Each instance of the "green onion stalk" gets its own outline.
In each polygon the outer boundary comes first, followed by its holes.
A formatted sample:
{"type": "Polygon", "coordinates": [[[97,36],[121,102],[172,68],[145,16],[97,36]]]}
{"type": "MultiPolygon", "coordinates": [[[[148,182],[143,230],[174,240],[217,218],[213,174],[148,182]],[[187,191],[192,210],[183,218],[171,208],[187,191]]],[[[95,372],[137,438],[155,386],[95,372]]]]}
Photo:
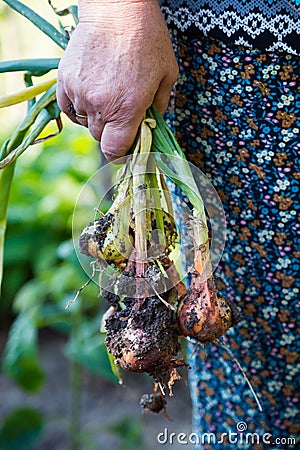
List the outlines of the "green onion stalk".
{"type": "Polygon", "coordinates": [[[209,236],[204,202],[199,191],[189,165],[173,134],[156,110],[153,105],[149,111],[149,116],[156,120],[157,126],[153,133],[153,140],[159,166],[168,178],[181,188],[182,192],[187,196],[193,207],[193,212],[190,222],[193,234],[194,264],[190,271],[192,276],[188,291],[180,300],[178,308],[178,319],[180,328],[183,335],[205,344],[217,341],[228,329],[239,321],[240,315],[234,304],[219,294],[215,286],[210,255],[209,236]],[[167,155],[176,171],[170,169],[169,165],[162,159],[162,154],[167,155]]]}

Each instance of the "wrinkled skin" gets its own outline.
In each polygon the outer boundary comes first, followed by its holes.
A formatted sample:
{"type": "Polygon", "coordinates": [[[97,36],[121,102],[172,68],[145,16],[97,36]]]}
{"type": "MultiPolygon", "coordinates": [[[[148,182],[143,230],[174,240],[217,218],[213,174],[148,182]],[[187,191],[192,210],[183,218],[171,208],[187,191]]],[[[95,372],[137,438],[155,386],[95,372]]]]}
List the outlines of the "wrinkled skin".
{"type": "Polygon", "coordinates": [[[59,65],[57,95],[59,106],[73,122],[86,126],[94,138],[101,142],[101,148],[106,157],[111,161],[126,154],[131,147],[146,109],[154,102],[159,111],[163,113],[167,106],[171,89],[178,76],[178,69],[168,31],[157,0],[88,0],[79,0],[79,24],[73,34],[59,65]],[[77,113],[88,116],[87,119],[74,116],[68,110],[68,104],[71,100],[77,113]]]}

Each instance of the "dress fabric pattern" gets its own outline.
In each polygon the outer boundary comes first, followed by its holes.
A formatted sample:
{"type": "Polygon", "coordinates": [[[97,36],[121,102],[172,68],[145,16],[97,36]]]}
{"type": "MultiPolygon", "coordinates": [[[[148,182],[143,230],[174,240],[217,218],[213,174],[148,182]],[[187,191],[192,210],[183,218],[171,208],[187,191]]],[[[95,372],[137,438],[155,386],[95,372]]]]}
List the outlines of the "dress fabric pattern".
{"type": "Polygon", "coordinates": [[[205,35],[211,35],[225,42],[233,42],[238,45],[243,45],[268,51],[283,51],[294,54],[300,54],[300,0],[227,0],[223,1],[215,0],[160,0],[162,10],[166,17],[168,25],[188,34],[192,35],[200,31],[205,35]]]}
{"type": "MultiPolygon", "coordinates": [[[[299,276],[300,238],[299,209],[300,149],[299,135],[300,127],[300,61],[291,55],[270,53],[229,45],[211,37],[191,39],[174,30],[172,34],[180,69],[180,73],[166,117],[189,160],[202,170],[210,179],[222,200],[227,220],[227,242],[221,262],[215,274],[220,292],[239,305],[243,318],[238,325],[227,332],[225,340],[249,376],[262,404],[263,412],[259,411],[238,367],[220,346],[210,345],[205,350],[195,351],[194,345],[190,344],[190,382],[193,405],[194,432],[198,433],[214,433],[218,441],[222,433],[237,432],[237,423],[244,422],[249,433],[258,433],[261,442],[229,444],[229,448],[255,449],[276,448],[299,448],[300,436],[300,341],[299,337],[300,283],[299,276]],[[270,442],[280,439],[295,438],[297,442],[272,445],[261,441],[265,432],[271,434],[270,442]]],[[[225,444],[216,442],[196,448],[224,449],[225,444]]]]}

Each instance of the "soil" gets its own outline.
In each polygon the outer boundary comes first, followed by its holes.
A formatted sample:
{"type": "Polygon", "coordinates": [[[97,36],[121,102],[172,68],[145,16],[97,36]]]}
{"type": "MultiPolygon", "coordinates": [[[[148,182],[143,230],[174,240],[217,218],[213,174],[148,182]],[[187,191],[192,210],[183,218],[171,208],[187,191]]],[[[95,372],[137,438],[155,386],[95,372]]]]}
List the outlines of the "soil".
{"type": "MultiPolygon", "coordinates": [[[[98,376],[84,371],[83,377],[81,419],[82,434],[89,434],[94,445],[83,444],[79,450],[123,450],[120,437],[109,432],[109,427],[119,422],[125,418],[129,418],[140,424],[145,443],[140,449],[147,450],[178,450],[183,447],[188,450],[193,448],[192,444],[182,445],[177,442],[162,444],[157,442],[157,435],[167,428],[169,433],[191,433],[191,407],[188,387],[184,381],[177,381],[174,386],[174,397],[168,398],[167,412],[172,420],[168,420],[162,412],[158,414],[151,413],[143,414],[139,402],[144,393],[151,393],[153,384],[149,376],[143,374],[125,373],[125,387],[105,381],[98,376]]],[[[70,362],[64,355],[63,350],[65,339],[49,330],[44,330],[40,336],[40,349],[42,365],[46,375],[46,383],[38,394],[30,395],[23,392],[8,378],[0,372],[0,420],[15,408],[30,406],[36,407],[48,420],[41,439],[31,450],[70,450],[70,441],[68,431],[68,420],[70,412],[70,362]]],[[[0,333],[0,349],[5,341],[5,335],[0,333]]],[[[187,369],[183,368],[179,370],[187,381],[187,369]]]]}
{"type": "Polygon", "coordinates": [[[119,364],[125,369],[136,372],[146,372],[150,374],[155,381],[163,381],[166,373],[176,367],[184,366],[184,361],[175,358],[180,348],[178,337],[179,331],[177,324],[177,316],[175,311],[166,307],[157,296],[150,298],[136,299],[125,298],[123,310],[114,300],[112,305],[117,310],[106,320],[105,327],[107,332],[106,343],[110,352],[113,354],[119,364]]]}

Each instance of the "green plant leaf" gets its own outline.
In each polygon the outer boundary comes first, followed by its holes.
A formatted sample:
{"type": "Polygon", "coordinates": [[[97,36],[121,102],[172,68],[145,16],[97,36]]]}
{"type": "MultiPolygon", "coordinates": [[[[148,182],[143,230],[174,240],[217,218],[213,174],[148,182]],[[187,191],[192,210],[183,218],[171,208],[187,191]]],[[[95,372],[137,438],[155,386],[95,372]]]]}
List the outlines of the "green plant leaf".
{"type": "Polygon", "coordinates": [[[68,43],[68,39],[53,26],[30,8],[25,5],[17,0],[2,0],[6,3],[13,9],[29,20],[49,37],[62,48],[65,49],[68,43]]]}
{"type": "Polygon", "coordinates": [[[4,372],[14,380],[20,387],[29,392],[35,392],[39,390],[43,383],[45,377],[38,360],[37,343],[37,330],[31,315],[28,313],[21,313],[15,320],[10,329],[8,338],[4,352],[3,365],[4,372]]]}
{"type": "Polygon", "coordinates": [[[145,444],[143,434],[143,430],[142,423],[134,418],[129,417],[125,417],[118,422],[111,426],[107,428],[110,432],[120,437],[121,441],[120,450],[138,450],[144,448],[145,444]]]}
{"type": "Polygon", "coordinates": [[[26,116],[23,120],[18,126],[15,130],[12,135],[3,145],[0,152],[0,161],[13,150],[17,148],[22,142],[28,131],[42,110],[54,100],[56,96],[56,86],[54,85],[48,89],[44,95],[31,107],[26,116]]]}
{"type": "Polygon", "coordinates": [[[178,186],[179,186],[189,199],[198,214],[204,215],[204,204],[200,193],[184,153],[177,142],[173,133],[157,110],[154,104],[147,110],[148,116],[156,121],[157,126],[153,130],[152,134],[153,138],[152,151],[156,152],[156,159],[159,166],[163,173],[178,186]],[[163,155],[167,155],[173,167],[172,170],[167,164],[163,155]]]}
{"type": "Polygon", "coordinates": [[[58,63],[59,65],[60,58],[41,58],[39,59],[29,59],[15,60],[0,62],[0,73],[19,71],[28,71],[33,76],[38,76],[43,75],[49,71],[58,68],[58,63]]]}
{"type": "Polygon", "coordinates": [[[18,409],[9,414],[3,421],[0,431],[0,448],[3,450],[24,450],[30,448],[33,443],[40,437],[43,429],[43,419],[40,413],[35,409],[27,407],[18,409]]]}
{"type": "Polygon", "coordinates": [[[78,6],[76,5],[72,5],[68,7],[61,10],[59,10],[53,5],[51,0],[48,0],[48,2],[54,11],[58,16],[66,16],[71,14],[76,25],[78,24],[78,6]]]}
{"type": "Polygon", "coordinates": [[[7,221],[7,210],[10,192],[12,180],[14,175],[15,164],[13,164],[3,170],[0,174],[0,299],[1,297],[1,288],[3,273],[4,247],[5,236],[7,221]]]}
{"type": "Polygon", "coordinates": [[[56,83],[56,78],[51,78],[53,79],[47,80],[42,81],[34,85],[31,85],[15,93],[5,95],[0,97],[0,108],[2,108],[14,105],[36,98],[36,96],[48,90],[52,86],[56,83]]]}
{"type": "Polygon", "coordinates": [[[105,345],[103,341],[103,337],[100,333],[95,336],[87,338],[82,342],[80,342],[73,340],[68,343],[66,347],[66,353],[68,357],[82,365],[90,371],[97,374],[107,381],[114,382],[118,381],[118,379],[114,373],[112,372],[105,345]]]}
{"type": "Polygon", "coordinates": [[[22,286],[15,297],[14,302],[14,310],[19,313],[28,311],[32,307],[40,305],[44,301],[45,297],[45,288],[43,284],[37,280],[34,279],[29,281],[22,286]]]}
{"type": "Polygon", "coordinates": [[[0,161],[0,169],[4,168],[16,160],[28,147],[32,145],[34,141],[38,138],[40,134],[46,126],[53,118],[49,112],[46,108],[43,108],[37,116],[35,121],[34,126],[27,136],[25,138],[21,144],[9,153],[7,157],[0,161]]]}
{"type": "Polygon", "coordinates": [[[108,347],[105,347],[110,365],[112,373],[114,374],[117,379],[119,384],[122,385],[123,385],[123,380],[120,369],[120,366],[116,364],[115,359],[115,358],[112,353],[109,352],[107,348],[108,347]]]}

